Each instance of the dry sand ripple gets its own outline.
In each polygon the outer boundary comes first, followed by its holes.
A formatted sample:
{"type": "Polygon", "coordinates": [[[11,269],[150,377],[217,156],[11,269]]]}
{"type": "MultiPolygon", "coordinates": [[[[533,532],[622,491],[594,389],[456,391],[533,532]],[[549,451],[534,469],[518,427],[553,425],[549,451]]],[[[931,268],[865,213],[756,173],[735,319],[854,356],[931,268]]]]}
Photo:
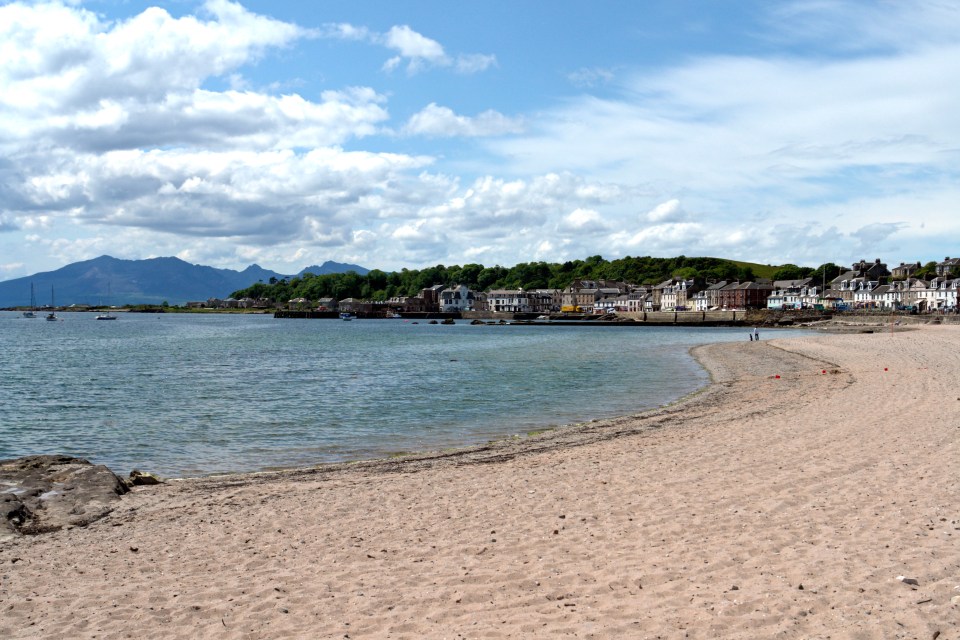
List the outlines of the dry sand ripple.
{"type": "Polygon", "coordinates": [[[696,353],[713,374],[715,384],[692,399],[649,413],[458,453],[319,469],[183,481],[136,489],[111,516],[86,528],[21,539],[0,545],[0,637],[208,638],[556,638],[959,638],[960,619],[960,454],[960,327],[927,327],[915,332],[864,335],[831,335],[701,347],[696,353]]]}

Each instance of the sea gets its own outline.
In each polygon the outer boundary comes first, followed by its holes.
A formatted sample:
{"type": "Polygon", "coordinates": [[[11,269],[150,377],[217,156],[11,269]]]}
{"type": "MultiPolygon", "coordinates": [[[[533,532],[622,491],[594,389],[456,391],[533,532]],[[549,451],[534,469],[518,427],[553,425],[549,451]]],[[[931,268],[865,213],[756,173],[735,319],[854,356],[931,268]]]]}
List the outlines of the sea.
{"type": "MultiPolygon", "coordinates": [[[[94,313],[60,313],[57,322],[24,318],[18,313],[0,311],[0,460],[47,452],[80,456],[124,475],[134,468],[172,478],[295,467],[393,456],[401,453],[455,448],[586,421],[636,413],[670,403],[708,384],[708,375],[688,352],[696,344],[748,340],[747,328],[626,327],[440,324],[405,319],[359,320],[274,319],[271,315],[119,313],[116,321],[96,321],[94,313]]],[[[801,333],[778,330],[777,336],[801,333]]]]}

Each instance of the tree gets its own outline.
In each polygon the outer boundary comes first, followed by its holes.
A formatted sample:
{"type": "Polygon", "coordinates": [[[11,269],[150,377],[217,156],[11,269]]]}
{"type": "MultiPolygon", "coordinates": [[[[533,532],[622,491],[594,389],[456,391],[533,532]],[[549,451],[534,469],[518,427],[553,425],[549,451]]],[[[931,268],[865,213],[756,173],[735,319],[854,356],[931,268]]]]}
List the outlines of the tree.
{"type": "Polygon", "coordinates": [[[913,277],[924,280],[928,280],[936,277],[936,271],[937,261],[932,261],[927,263],[921,268],[914,273],[913,277]]]}
{"type": "Polygon", "coordinates": [[[369,272],[366,276],[367,282],[372,289],[377,290],[386,288],[388,282],[388,278],[386,273],[380,270],[374,269],[369,272]]]}
{"type": "Polygon", "coordinates": [[[801,279],[801,269],[796,264],[789,264],[782,265],[778,270],[774,272],[772,277],[774,281],[785,280],[796,280],[801,279]]]}
{"type": "Polygon", "coordinates": [[[479,275],[484,268],[483,265],[472,263],[464,265],[463,266],[460,271],[459,279],[460,283],[466,285],[470,290],[478,290],[478,283],[479,275]]]}
{"type": "Polygon", "coordinates": [[[493,287],[502,278],[506,276],[507,270],[498,265],[496,266],[482,269],[478,275],[477,285],[479,290],[484,291],[493,287]]]}
{"type": "Polygon", "coordinates": [[[828,262],[821,265],[816,269],[812,271],[809,275],[815,283],[823,284],[824,282],[828,283],[837,277],[842,273],[843,269],[839,266],[831,262],[828,262]]]}

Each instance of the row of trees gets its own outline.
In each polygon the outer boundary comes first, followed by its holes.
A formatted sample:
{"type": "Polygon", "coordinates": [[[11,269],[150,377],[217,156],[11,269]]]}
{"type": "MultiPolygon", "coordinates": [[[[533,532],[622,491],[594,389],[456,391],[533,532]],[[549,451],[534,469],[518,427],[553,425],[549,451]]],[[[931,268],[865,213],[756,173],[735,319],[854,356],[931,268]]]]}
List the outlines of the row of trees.
{"type": "Polygon", "coordinates": [[[482,291],[493,289],[563,289],[576,279],[598,280],[603,279],[650,285],[659,283],[671,277],[698,278],[705,280],[754,280],[754,274],[751,267],[716,258],[678,256],[674,258],[629,257],[608,261],[597,255],[586,259],[557,263],[536,262],[519,264],[510,268],[499,266],[486,267],[480,264],[429,267],[421,270],[404,269],[398,272],[371,271],[364,276],[353,272],[317,275],[307,273],[289,280],[272,280],[268,283],[260,282],[231,294],[236,298],[265,298],[283,301],[300,297],[313,300],[329,297],[339,300],[349,297],[372,300],[384,300],[399,296],[416,296],[422,289],[436,285],[464,284],[473,290],[482,291]]]}

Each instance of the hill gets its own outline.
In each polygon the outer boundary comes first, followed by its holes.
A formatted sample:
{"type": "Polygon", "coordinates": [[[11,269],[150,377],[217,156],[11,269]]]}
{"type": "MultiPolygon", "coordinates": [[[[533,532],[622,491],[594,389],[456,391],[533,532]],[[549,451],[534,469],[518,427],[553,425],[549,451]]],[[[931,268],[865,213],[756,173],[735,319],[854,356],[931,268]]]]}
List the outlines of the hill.
{"type": "Polygon", "coordinates": [[[781,268],[777,265],[766,265],[741,261],[731,260],[729,261],[741,268],[749,268],[756,278],[761,278],[772,279],[775,272],[781,268]]]}
{"type": "MultiPolygon", "coordinates": [[[[212,297],[228,298],[230,293],[261,281],[268,282],[273,278],[280,280],[293,277],[266,269],[254,264],[241,271],[191,264],[173,256],[141,260],[124,260],[105,255],[94,259],[71,264],[54,271],[40,273],[0,283],[0,308],[29,305],[31,284],[35,287],[38,305],[51,304],[51,287],[55,292],[55,302],[59,307],[74,304],[160,304],[167,302],[172,305],[182,304],[190,300],[205,300],[212,297]]],[[[307,270],[320,269],[336,269],[340,264],[327,262],[320,267],[308,267],[307,270]]],[[[361,267],[342,265],[350,269],[368,271],[361,267]]]]}
{"type": "Polygon", "coordinates": [[[370,272],[368,269],[355,265],[330,261],[326,261],[321,265],[316,265],[307,267],[301,270],[296,276],[299,277],[306,273],[311,273],[315,275],[322,275],[340,273],[346,273],[350,271],[354,271],[359,275],[366,275],[370,272]]]}

